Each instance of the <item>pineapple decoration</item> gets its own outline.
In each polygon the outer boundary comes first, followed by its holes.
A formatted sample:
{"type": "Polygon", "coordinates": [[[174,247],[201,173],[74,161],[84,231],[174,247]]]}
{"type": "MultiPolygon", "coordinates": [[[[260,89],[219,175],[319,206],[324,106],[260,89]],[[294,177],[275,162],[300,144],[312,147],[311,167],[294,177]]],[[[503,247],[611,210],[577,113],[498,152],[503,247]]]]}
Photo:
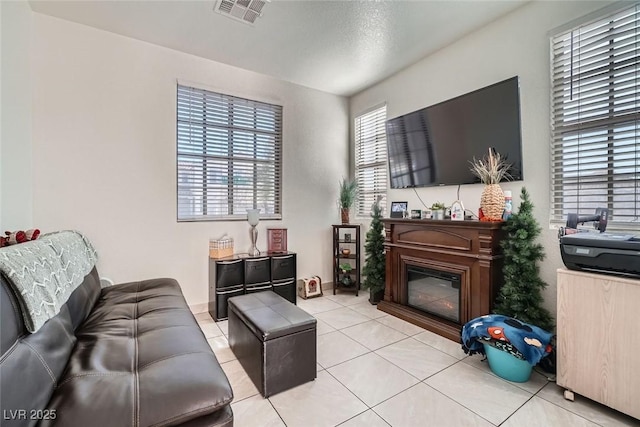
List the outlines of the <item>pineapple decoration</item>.
{"type": "Polygon", "coordinates": [[[508,170],[511,166],[499,153],[495,152],[490,148],[488,155],[483,159],[475,159],[471,162],[471,172],[478,177],[485,186],[482,193],[480,205],[481,211],[481,219],[492,221],[501,221],[505,205],[504,193],[498,183],[505,177],[509,178],[508,170]]]}

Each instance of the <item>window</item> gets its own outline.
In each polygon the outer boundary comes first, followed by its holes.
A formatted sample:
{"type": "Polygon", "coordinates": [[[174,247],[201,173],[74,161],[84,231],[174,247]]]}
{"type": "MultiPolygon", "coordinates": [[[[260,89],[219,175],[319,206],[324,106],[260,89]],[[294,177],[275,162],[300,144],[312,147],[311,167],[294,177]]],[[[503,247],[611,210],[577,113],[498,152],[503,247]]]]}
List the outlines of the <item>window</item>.
{"type": "Polygon", "coordinates": [[[609,208],[609,224],[623,228],[640,225],[640,97],[639,93],[640,65],[640,7],[637,5],[558,35],[552,38],[552,142],[551,165],[552,181],[551,220],[561,223],[567,220],[567,213],[594,214],[597,207],[609,208]]]}
{"type": "Polygon", "coordinates": [[[260,218],[281,218],[281,139],[282,107],[185,86],[178,85],[177,92],[177,207],[178,221],[246,219],[247,209],[261,209],[260,218]]]}
{"type": "Polygon", "coordinates": [[[386,105],[356,117],[355,122],[355,150],[356,154],[355,165],[355,174],[359,190],[357,205],[357,216],[366,217],[370,215],[372,205],[377,200],[378,196],[383,196],[380,204],[384,211],[386,206],[387,176],[387,151],[385,126],[386,116],[386,105]]]}

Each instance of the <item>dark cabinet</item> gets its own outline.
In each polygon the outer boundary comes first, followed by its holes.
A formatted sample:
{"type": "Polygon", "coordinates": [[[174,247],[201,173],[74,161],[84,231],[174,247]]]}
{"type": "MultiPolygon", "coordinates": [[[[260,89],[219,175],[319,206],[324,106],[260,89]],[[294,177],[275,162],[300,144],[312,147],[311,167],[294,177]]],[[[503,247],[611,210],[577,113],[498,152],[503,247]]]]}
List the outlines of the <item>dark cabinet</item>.
{"type": "Polygon", "coordinates": [[[360,243],[360,224],[342,224],[340,225],[333,225],[333,292],[334,296],[337,290],[342,290],[352,292],[357,296],[360,288],[360,272],[361,268],[360,243]],[[345,265],[348,265],[348,270],[345,265]]]}
{"type": "Polygon", "coordinates": [[[229,298],[244,294],[272,290],[296,305],[296,253],[285,253],[276,255],[252,257],[242,256],[236,256],[223,259],[209,259],[209,299],[208,310],[215,321],[224,320],[228,318],[227,303],[229,298]]]}

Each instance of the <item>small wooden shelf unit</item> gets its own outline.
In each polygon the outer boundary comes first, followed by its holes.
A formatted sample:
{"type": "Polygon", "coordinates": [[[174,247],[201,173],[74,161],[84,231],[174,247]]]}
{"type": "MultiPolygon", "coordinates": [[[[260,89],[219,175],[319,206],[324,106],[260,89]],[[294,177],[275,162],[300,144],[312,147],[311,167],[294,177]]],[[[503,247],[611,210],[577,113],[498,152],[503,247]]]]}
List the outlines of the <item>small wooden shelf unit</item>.
{"type": "Polygon", "coordinates": [[[360,288],[360,272],[361,268],[360,243],[360,224],[342,224],[333,226],[333,294],[336,295],[336,290],[352,292],[357,296],[360,288]],[[352,270],[348,274],[354,284],[348,286],[344,286],[341,281],[344,275],[342,271],[338,266],[343,263],[348,263],[352,266],[352,270]],[[344,255],[340,249],[350,249],[350,255],[344,255]],[[348,240],[344,237],[347,235],[351,236],[348,240]]]}

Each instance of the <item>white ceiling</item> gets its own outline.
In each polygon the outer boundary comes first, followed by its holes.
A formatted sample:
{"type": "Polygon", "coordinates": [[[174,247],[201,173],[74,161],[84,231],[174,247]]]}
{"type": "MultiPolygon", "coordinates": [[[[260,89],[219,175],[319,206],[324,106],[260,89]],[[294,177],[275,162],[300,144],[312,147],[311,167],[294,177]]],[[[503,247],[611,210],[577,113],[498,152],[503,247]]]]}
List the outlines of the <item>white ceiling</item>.
{"type": "Polygon", "coordinates": [[[476,29],[521,6],[529,0],[409,1],[355,1],[273,0],[263,8],[263,15],[254,26],[241,23],[213,11],[216,0],[198,1],[94,1],[47,1],[29,1],[33,11],[98,28],[231,65],[269,75],[301,85],[340,95],[350,96],[386,78],[476,29]]]}

